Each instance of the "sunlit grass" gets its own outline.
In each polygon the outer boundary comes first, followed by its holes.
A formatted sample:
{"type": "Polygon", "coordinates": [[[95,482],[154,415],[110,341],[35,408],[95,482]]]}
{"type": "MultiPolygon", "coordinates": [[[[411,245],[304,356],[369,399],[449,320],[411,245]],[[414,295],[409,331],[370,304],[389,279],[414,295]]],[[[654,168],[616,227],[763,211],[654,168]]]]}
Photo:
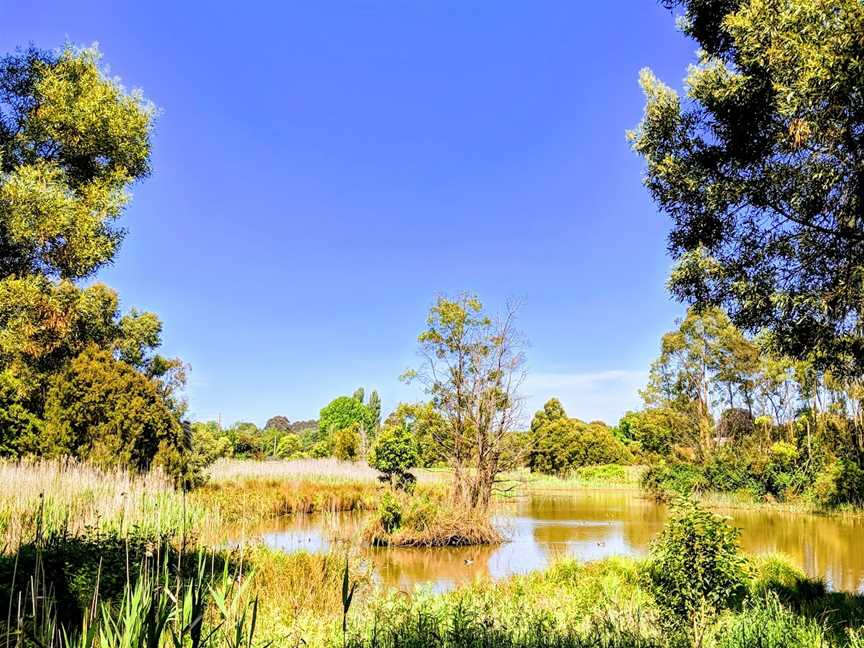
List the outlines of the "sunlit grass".
{"type": "Polygon", "coordinates": [[[171,481],[158,471],[139,475],[120,470],[105,471],[71,460],[33,462],[0,461],[0,535],[7,551],[14,551],[18,544],[40,533],[45,534],[60,531],[73,534],[92,529],[124,533],[133,528],[149,533],[181,533],[185,530],[200,529],[206,524],[207,514],[173,488],[171,481]]]}
{"type": "Polygon", "coordinates": [[[520,469],[502,474],[498,479],[496,491],[500,496],[515,496],[541,491],[561,491],[593,488],[597,489],[638,490],[641,477],[647,467],[639,465],[634,466],[610,464],[609,465],[587,466],[576,469],[567,475],[559,476],[534,473],[527,469],[520,469]]]}
{"type": "Polygon", "coordinates": [[[216,483],[228,481],[269,481],[278,480],[295,482],[299,481],[332,482],[377,482],[379,473],[363,462],[353,462],[343,461],[333,458],[322,458],[320,459],[274,460],[264,461],[229,459],[220,459],[209,468],[208,473],[211,482],[216,483]]]}
{"type": "Polygon", "coordinates": [[[197,490],[190,497],[199,506],[216,514],[222,523],[233,525],[244,522],[254,523],[284,515],[368,510],[376,505],[378,492],[382,487],[376,482],[324,481],[270,478],[265,480],[249,479],[237,481],[216,481],[197,490]]]}

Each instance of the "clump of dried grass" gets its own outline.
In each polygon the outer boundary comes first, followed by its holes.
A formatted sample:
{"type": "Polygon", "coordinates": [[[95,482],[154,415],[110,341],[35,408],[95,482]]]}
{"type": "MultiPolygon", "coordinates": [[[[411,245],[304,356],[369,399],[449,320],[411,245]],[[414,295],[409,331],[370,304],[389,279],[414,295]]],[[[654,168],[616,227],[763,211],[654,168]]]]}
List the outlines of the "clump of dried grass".
{"type": "Polygon", "coordinates": [[[491,521],[488,512],[470,509],[453,503],[439,491],[426,490],[414,495],[392,492],[381,498],[378,513],[372,517],[363,532],[363,541],[374,546],[427,547],[462,546],[492,544],[500,543],[504,540],[491,521]]]}

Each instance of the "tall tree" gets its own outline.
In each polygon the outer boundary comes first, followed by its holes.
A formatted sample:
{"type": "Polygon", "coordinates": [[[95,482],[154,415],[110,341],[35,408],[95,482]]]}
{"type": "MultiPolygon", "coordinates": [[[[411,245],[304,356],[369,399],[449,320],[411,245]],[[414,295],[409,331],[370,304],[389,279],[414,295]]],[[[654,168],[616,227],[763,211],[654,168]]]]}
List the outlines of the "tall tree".
{"type": "Polygon", "coordinates": [[[381,402],[377,390],[373,390],[370,395],[368,401],[367,406],[370,412],[370,426],[371,424],[370,432],[373,436],[380,426],[381,422],[381,402]]]}
{"type": "Polygon", "coordinates": [[[674,220],[668,247],[677,262],[670,280],[672,293],[700,307],[724,304],[737,325],[751,331],[768,328],[778,351],[798,359],[812,358],[820,367],[853,377],[864,373],[864,270],[864,38],[864,4],[859,0],[666,0],[667,7],[683,7],[682,29],[702,48],[698,63],[689,70],[684,98],[644,70],[640,79],[647,98],[644,117],[631,136],[634,148],[647,162],[645,182],[655,202],[674,220]]]}
{"type": "Polygon", "coordinates": [[[418,336],[423,363],[419,370],[406,372],[405,378],[418,380],[424,385],[434,404],[447,423],[447,436],[442,441],[442,448],[453,470],[453,495],[458,504],[482,510],[488,507],[508,434],[514,430],[522,402],[518,390],[524,377],[523,339],[515,327],[518,307],[510,303],[502,315],[494,318],[484,312],[482,305],[475,296],[463,294],[453,299],[440,296],[429,311],[426,329],[418,336]]]}
{"type": "Polygon", "coordinates": [[[355,425],[361,427],[365,430],[369,430],[371,419],[371,414],[367,406],[354,397],[342,396],[333,400],[320,411],[318,424],[321,435],[327,435],[340,430],[346,429],[355,425]]]}
{"type": "MultiPolygon", "coordinates": [[[[14,423],[5,429],[2,442],[8,452],[20,452],[41,422],[53,380],[86,350],[99,349],[141,374],[143,379],[159,378],[166,390],[156,392],[176,418],[183,409],[169,391],[183,380],[182,364],[157,355],[162,325],[154,313],[120,312],[116,292],[99,283],[81,287],[76,284],[112,261],[125,232],[116,223],[128,202],[130,185],[150,174],[150,136],[155,111],[137,90],[130,93],[101,69],[97,50],[68,47],[56,53],[31,49],[0,58],[0,411],[0,419],[14,423]]],[[[136,426],[135,420],[111,419],[118,425],[136,426]]]]}
{"type": "Polygon", "coordinates": [[[753,387],[753,373],[757,370],[758,354],[754,345],[743,337],[722,310],[713,308],[702,312],[691,309],[677,330],[665,334],[662,339],[660,356],[652,365],[649,375],[649,383],[642,396],[650,406],[671,407],[689,418],[687,441],[703,457],[714,447],[713,406],[718,404],[733,409],[737,402],[751,403],[753,387]]]}

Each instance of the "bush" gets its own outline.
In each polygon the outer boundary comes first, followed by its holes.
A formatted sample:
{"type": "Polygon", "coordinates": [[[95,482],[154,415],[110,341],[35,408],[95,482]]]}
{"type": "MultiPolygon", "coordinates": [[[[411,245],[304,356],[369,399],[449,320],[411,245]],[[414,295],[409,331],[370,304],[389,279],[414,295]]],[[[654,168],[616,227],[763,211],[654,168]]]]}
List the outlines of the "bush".
{"type": "Polygon", "coordinates": [[[351,426],[342,429],[336,430],[331,434],[330,441],[330,446],[333,456],[341,460],[349,461],[353,461],[359,458],[362,441],[358,424],[352,424],[351,426]]]}
{"type": "Polygon", "coordinates": [[[411,482],[409,470],[416,465],[419,459],[419,453],[417,443],[410,431],[404,426],[387,427],[378,435],[373,445],[370,456],[370,465],[381,472],[389,483],[404,486],[411,482]]]}
{"type": "Polygon", "coordinates": [[[765,489],[754,473],[753,468],[746,453],[739,447],[726,444],[717,450],[705,464],[704,473],[707,488],[714,491],[724,492],[749,491],[756,497],[761,497],[764,493],[765,489]]]}
{"type": "Polygon", "coordinates": [[[814,500],[817,504],[825,508],[833,508],[843,504],[849,504],[860,505],[864,504],[864,471],[858,464],[846,459],[841,459],[830,464],[816,476],[811,493],[814,500]]]}
{"type": "Polygon", "coordinates": [[[67,368],[52,379],[46,402],[45,415],[45,430],[40,440],[46,456],[70,456],[86,459],[101,467],[120,467],[144,472],[154,466],[162,466],[168,474],[177,477],[182,473],[187,443],[191,444],[181,425],[178,412],[161,382],[138,371],[126,363],[115,359],[110,352],[90,347],[70,362],[67,368]]]}
{"type": "Polygon", "coordinates": [[[276,454],[280,459],[291,459],[303,457],[303,450],[301,438],[297,434],[287,433],[280,438],[277,445],[276,454]]]}
{"type": "Polygon", "coordinates": [[[378,516],[382,527],[386,533],[392,533],[400,527],[402,519],[402,511],[401,504],[391,492],[387,490],[382,497],[379,505],[378,516]]]}
{"type": "Polygon", "coordinates": [[[678,504],[666,525],[651,545],[646,570],[648,584],[659,606],[680,622],[689,621],[692,625],[688,629],[699,637],[710,619],[717,613],[738,604],[747,592],[747,574],[746,561],[740,553],[738,544],[739,530],[731,526],[721,517],[703,509],[688,499],[678,504]]]}
{"type": "Polygon", "coordinates": [[[705,490],[707,484],[703,469],[697,465],[680,462],[670,463],[662,462],[649,468],[643,475],[640,481],[640,486],[659,500],[667,501],[677,496],[685,496],[705,490]]]}

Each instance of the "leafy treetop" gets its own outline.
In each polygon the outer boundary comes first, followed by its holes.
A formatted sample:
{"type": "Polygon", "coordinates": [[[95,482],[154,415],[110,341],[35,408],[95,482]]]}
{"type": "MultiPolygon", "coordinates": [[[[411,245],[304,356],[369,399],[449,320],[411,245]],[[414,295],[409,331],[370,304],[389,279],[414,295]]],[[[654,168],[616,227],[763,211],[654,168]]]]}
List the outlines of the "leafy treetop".
{"type": "Polygon", "coordinates": [[[667,6],[684,8],[683,30],[701,46],[699,62],[689,70],[684,98],[660,82],[649,70],[642,71],[641,82],[647,98],[644,117],[631,136],[634,148],[647,162],[645,184],[657,204],[673,221],[668,248],[677,262],[669,282],[673,294],[700,307],[723,304],[738,325],[750,331],[769,330],[775,350],[797,359],[814,358],[818,365],[844,375],[860,375],[864,369],[864,334],[862,330],[864,247],[864,60],[864,3],[856,0],[667,0],[667,6]]]}

